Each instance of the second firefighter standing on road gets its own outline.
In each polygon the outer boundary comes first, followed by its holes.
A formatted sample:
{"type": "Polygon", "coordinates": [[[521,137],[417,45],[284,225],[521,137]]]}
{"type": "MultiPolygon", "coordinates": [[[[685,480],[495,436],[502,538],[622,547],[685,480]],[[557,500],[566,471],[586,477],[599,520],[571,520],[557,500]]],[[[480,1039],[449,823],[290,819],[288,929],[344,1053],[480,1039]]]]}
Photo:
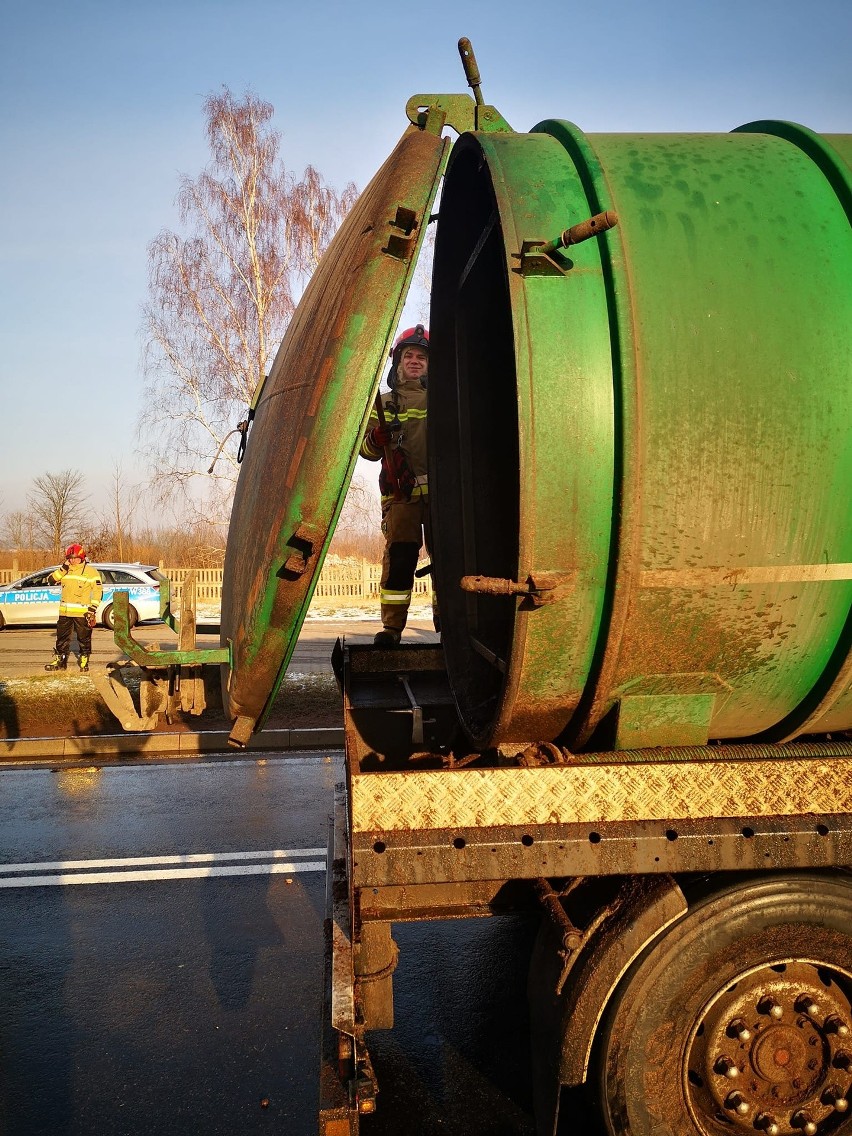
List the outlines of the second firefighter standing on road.
{"type": "Polygon", "coordinates": [[[427,463],[427,387],[429,335],[423,324],[402,332],[395,342],[391,356],[392,366],[388,380],[390,391],[380,395],[384,422],[374,408],[360,452],[363,458],[382,462],[379,480],[382,509],[382,530],[385,540],[381,579],[381,609],[382,629],[375,637],[375,646],[394,647],[398,645],[407,620],[419,552],[424,541],[429,552],[431,543],[428,502],[427,463]]]}
{"type": "Polygon", "coordinates": [[[51,581],[61,585],[61,593],[54,659],[44,667],[49,671],[65,670],[72,636],[75,631],[79,648],[79,666],[81,671],[87,672],[91,650],[92,630],[95,625],[96,611],[103,594],[101,577],[97,570],[87,562],[85,551],[80,544],[72,544],[66,550],[64,564],[50,576],[51,581]]]}

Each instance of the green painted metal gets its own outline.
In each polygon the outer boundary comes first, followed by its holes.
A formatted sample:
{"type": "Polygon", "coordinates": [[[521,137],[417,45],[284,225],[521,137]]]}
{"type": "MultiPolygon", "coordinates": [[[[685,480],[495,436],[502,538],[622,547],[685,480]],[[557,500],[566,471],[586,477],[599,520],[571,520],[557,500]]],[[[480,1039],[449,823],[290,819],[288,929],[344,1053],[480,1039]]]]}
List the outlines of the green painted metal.
{"type": "MultiPolygon", "coordinates": [[[[218,648],[204,648],[185,650],[156,650],[147,648],[134,640],[129,624],[129,600],[127,592],[115,591],[113,598],[114,632],[114,641],[132,661],[143,667],[158,668],[173,666],[205,664],[230,665],[231,659],[230,644],[218,648]]],[[[170,613],[170,589],[168,580],[161,582],[161,613],[172,630],[179,631],[179,623],[170,613]]]]}
{"type": "Polygon", "coordinates": [[[221,633],[232,645],[231,668],[223,670],[223,692],[230,716],[237,721],[231,736],[234,745],[243,745],[252,731],[261,727],[290,660],[352,474],[360,442],[425,231],[450,142],[440,137],[446,116],[436,110],[408,128],[388,160],[366,188],[326,252],[294,316],[257,403],[234,501],[224,570],[221,633]]]}
{"type": "MultiPolygon", "coordinates": [[[[430,485],[436,546],[435,569],[450,677],[468,730],[480,745],[561,735],[570,745],[612,744],[621,700],[677,696],[706,711],[711,697],[710,738],[780,737],[852,726],[852,527],[848,519],[852,474],[852,246],[848,136],[824,139],[790,123],[756,123],[724,135],[584,135],[570,123],[548,119],[528,134],[480,133],[463,137],[453,150],[444,187],[435,263],[430,380],[430,485]],[[548,572],[577,574],[574,589],[557,603],[534,607],[522,598],[461,594],[456,581],[464,574],[523,580],[548,572]],[[606,209],[618,214],[618,227],[575,248],[542,254],[560,231],[606,209]]],[[[668,744],[657,720],[652,743],[632,729],[631,744],[668,744]]]]}
{"type": "Polygon", "coordinates": [[[471,131],[504,131],[511,132],[511,127],[493,105],[477,104],[472,96],[465,94],[418,94],[411,97],[406,104],[406,114],[410,122],[416,125],[424,126],[429,116],[441,115],[444,126],[450,127],[460,133],[471,131]]]}

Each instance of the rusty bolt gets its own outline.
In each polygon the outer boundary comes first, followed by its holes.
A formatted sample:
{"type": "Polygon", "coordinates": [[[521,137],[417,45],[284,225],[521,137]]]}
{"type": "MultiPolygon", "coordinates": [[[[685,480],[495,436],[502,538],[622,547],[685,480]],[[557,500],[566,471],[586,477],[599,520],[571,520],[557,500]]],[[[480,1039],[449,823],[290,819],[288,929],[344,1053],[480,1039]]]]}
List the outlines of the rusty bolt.
{"type": "Polygon", "coordinates": [[[842,1091],[835,1086],[829,1086],[822,1095],[821,1100],[822,1103],[832,1107],[838,1112],[843,1113],[847,1111],[849,1106],[847,1098],[843,1096],[842,1091]]]}
{"type": "Polygon", "coordinates": [[[847,1071],[852,1071],[852,1055],[848,1052],[844,1050],[839,1050],[835,1055],[833,1063],[835,1067],[847,1071]]]}
{"type": "Polygon", "coordinates": [[[714,1065],[714,1070],[717,1074],[725,1076],[730,1079],[734,1079],[738,1077],[740,1072],[735,1062],[730,1058],[726,1056],[721,1056],[716,1061],[714,1065]]]}
{"type": "Polygon", "coordinates": [[[736,1018],[730,1022],[727,1027],[726,1032],[729,1037],[738,1039],[742,1042],[747,1042],[751,1037],[751,1032],[742,1018],[736,1018]]]}
{"type": "Polygon", "coordinates": [[[806,1136],[817,1136],[818,1128],[810,1114],[803,1110],[798,1110],[791,1118],[791,1125],[796,1128],[800,1128],[806,1136]]]}
{"type": "Polygon", "coordinates": [[[761,1113],[755,1120],[755,1127],[759,1130],[767,1133],[767,1136],[779,1136],[780,1128],[776,1120],[771,1114],[761,1113]]]}
{"type": "Polygon", "coordinates": [[[802,994],[796,999],[794,1008],[798,1013],[805,1014],[813,1018],[819,1014],[819,1007],[810,995],[806,994],[802,994]]]}
{"type": "Polygon", "coordinates": [[[849,1027],[838,1014],[832,1014],[825,1020],[825,1028],[826,1032],[835,1034],[840,1037],[848,1037],[850,1032],[849,1027]]]}
{"type": "Polygon", "coordinates": [[[725,1100],[725,1107],[730,1110],[744,1116],[750,1111],[750,1105],[741,1092],[731,1092],[725,1100]]]}
{"type": "Polygon", "coordinates": [[[783,1007],[773,998],[768,996],[761,999],[757,1004],[757,1009],[759,1013],[769,1016],[777,1020],[783,1016],[783,1007]]]}

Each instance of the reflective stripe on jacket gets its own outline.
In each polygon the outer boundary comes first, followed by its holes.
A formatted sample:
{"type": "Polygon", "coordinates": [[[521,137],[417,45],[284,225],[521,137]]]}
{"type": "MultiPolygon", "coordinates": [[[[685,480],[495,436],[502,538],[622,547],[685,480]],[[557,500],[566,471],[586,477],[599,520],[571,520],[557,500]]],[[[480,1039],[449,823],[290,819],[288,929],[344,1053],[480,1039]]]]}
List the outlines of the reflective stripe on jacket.
{"type": "Polygon", "coordinates": [[[49,577],[53,582],[61,584],[61,592],[59,614],[65,616],[84,616],[89,607],[96,608],[101,600],[103,591],[101,578],[97,570],[85,561],[80,567],[65,569],[60,567],[49,577]]]}

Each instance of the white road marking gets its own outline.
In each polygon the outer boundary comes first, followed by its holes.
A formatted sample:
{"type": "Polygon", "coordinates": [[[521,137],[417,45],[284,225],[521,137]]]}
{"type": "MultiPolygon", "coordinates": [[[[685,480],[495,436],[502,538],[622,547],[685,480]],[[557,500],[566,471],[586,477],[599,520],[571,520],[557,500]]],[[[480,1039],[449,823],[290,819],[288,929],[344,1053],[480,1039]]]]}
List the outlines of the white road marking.
{"type": "Polygon", "coordinates": [[[289,874],[326,871],[326,861],[313,858],[326,855],[323,848],[224,853],[207,853],[59,861],[24,864],[0,864],[0,888],[164,881],[234,876],[289,874]],[[104,868],[123,868],[119,871],[97,871],[104,868]],[[252,860],[265,861],[260,863],[246,863],[252,860]],[[244,863],[221,863],[236,860],[244,863]]]}
{"type": "Polygon", "coordinates": [[[257,860],[262,859],[277,860],[301,857],[315,858],[326,854],[326,848],[315,848],[280,850],[270,850],[224,853],[220,852],[116,858],[69,860],[23,864],[0,864],[0,874],[9,874],[19,872],[63,870],[67,869],[110,868],[173,864],[178,865],[233,860],[257,860]]]}

